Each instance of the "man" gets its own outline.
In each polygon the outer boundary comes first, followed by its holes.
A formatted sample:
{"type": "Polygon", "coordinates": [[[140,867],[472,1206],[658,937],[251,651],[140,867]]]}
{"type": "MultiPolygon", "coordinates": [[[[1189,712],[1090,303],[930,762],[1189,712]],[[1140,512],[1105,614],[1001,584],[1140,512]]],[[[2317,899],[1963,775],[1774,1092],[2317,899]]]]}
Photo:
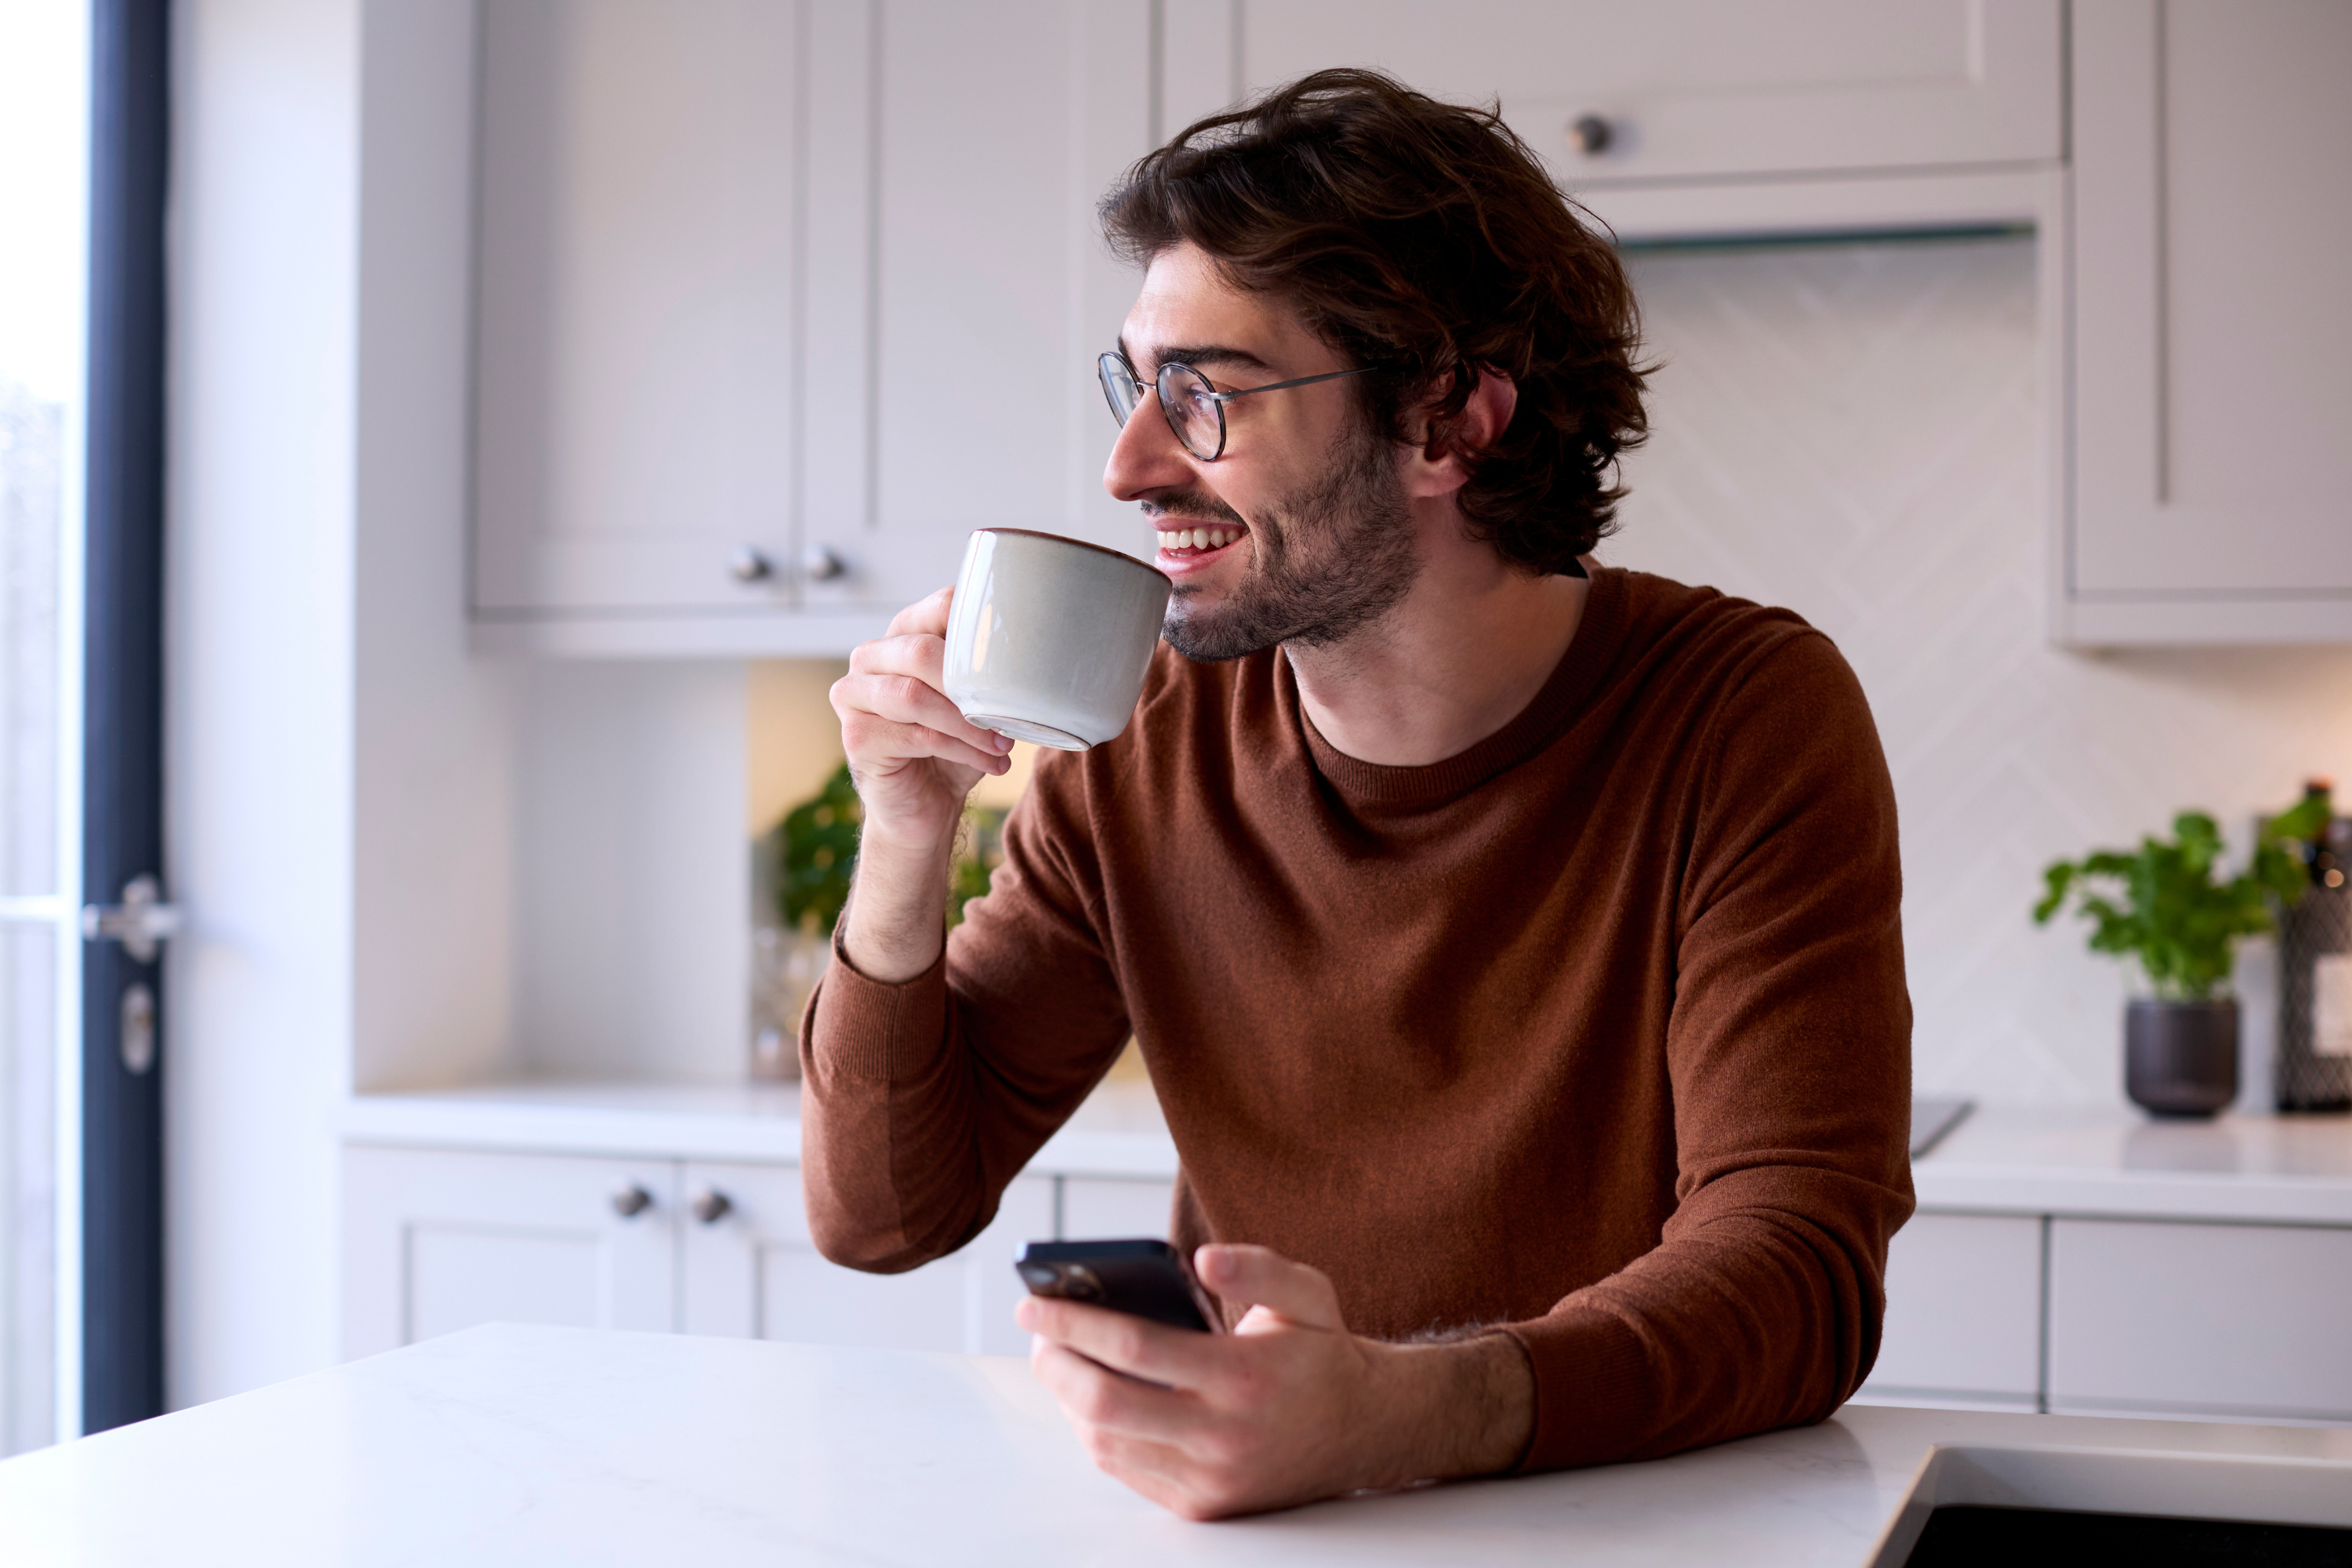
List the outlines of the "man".
{"type": "Polygon", "coordinates": [[[1489,114],[1443,105],[1367,72],[1324,72],[1199,126],[1146,159],[1103,204],[1107,232],[1147,272],[1105,382],[1124,418],[1105,483],[1140,510],[1175,587],[1161,647],[1129,731],[1085,755],[1047,755],[1010,822],[994,889],[943,942],[942,893],[963,795],[1010,744],[965,723],[940,691],[946,594],[907,609],[833,689],[866,816],[856,886],[803,1037],[806,1197],[819,1246],[841,1263],[896,1271],[956,1249],[988,1222],[1002,1187],[1095,1085],[1133,1032],[1183,1163],[1172,1229],[1236,1332],[1191,1335],[1068,1301],[1024,1300],[1036,1365],[1100,1466],[1182,1515],[1212,1517],[1404,1482],[1641,1457],[1827,1415],[1864,1378],[1877,1348],[1885,1241],[1909,1213],[1907,1038],[1892,792],[1863,695],[1832,647],[1792,616],[1590,562],[1612,513],[1614,458],[1644,433],[1633,302],[1610,247],[1580,227],[1532,155],[1489,114]]]}

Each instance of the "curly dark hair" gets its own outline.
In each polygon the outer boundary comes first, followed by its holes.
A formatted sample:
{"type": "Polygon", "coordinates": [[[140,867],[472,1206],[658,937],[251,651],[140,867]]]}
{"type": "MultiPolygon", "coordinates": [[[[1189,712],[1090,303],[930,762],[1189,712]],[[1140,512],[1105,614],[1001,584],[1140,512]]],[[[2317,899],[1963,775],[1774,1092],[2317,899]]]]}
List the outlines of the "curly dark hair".
{"type": "Polygon", "coordinates": [[[1355,364],[1377,367],[1356,381],[1376,426],[1398,442],[1412,438],[1405,418],[1434,397],[1430,437],[1442,439],[1487,367],[1510,377],[1518,390],[1515,413],[1499,440],[1465,458],[1472,476],[1457,498],[1465,517],[1505,558],[1540,574],[1566,572],[1615,526],[1617,458],[1647,436],[1637,305],[1612,243],[1588,225],[1496,109],[1445,104],[1370,69],[1326,69],[1277,89],[1251,103],[1200,120],[1138,163],[1101,201],[1098,216],[1113,250],[1137,266],[1183,242],[1199,246],[1238,289],[1282,297],[1300,310],[1306,328],[1355,364]]]}

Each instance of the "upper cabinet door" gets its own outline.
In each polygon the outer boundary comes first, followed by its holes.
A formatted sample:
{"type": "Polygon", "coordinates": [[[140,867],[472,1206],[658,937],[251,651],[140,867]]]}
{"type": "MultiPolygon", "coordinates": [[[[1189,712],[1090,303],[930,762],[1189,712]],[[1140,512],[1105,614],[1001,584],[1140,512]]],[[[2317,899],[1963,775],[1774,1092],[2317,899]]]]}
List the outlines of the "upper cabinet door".
{"type": "Polygon", "coordinates": [[[1459,0],[1437,9],[1417,0],[1234,0],[1231,20],[1215,5],[1170,6],[1166,48],[1170,130],[1234,98],[1331,65],[1378,66],[1443,99],[1501,102],[1506,117],[1564,180],[1580,186],[1813,173],[1910,170],[2053,159],[2061,155],[2062,10],[2054,0],[1790,0],[1729,5],[1719,1],[1459,0]],[[1599,139],[1577,131],[1588,120],[1606,127],[1599,139]]]}
{"type": "Polygon", "coordinates": [[[790,588],[800,363],[796,356],[804,161],[802,113],[810,79],[800,7],[754,0],[488,0],[483,5],[478,213],[475,610],[488,616],[772,607],[790,588]]]}
{"type": "Polygon", "coordinates": [[[2352,6],[2330,0],[2078,0],[2074,10],[2074,252],[2073,301],[2074,518],[2063,547],[2058,634],[2086,643],[2347,640],[2352,634],[2352,311],[2345,307],[2352,254],[2352,6]]]}
{"type": "Polygon", "coordinates": [[[1114,342],[1136,281],[1102,252],[1092,215],[1098,193],[1150,144],[1152,0],[483,0],[475,615],[527,628],[510,646],[591,652],[844,652],[900,606],[951,581],[971,529],[1006,524],[1070,533],[1140,553],[1148,536],[1098,484],[1115,431],[1094,380],[1093,356],[1114,342]]]}
{"type": "Polygon", "coordinates": [[[1094,357],[1113,346],[1139,280],[1107,256],[1093,217],[1097,197],[1151,142],[1150,0],[874,0],[877,36],[872,446],[867,510],[812,510],[810,527],[854,569],[811,592],[813,607],[837,599],[892,610],[952,581],[971,530],[1008,525],[1071,535],[1145,555],[1150,542],[1134,508],[1111,502],[1099,480],[1117,431],[1097,385],[1094,357]]]}

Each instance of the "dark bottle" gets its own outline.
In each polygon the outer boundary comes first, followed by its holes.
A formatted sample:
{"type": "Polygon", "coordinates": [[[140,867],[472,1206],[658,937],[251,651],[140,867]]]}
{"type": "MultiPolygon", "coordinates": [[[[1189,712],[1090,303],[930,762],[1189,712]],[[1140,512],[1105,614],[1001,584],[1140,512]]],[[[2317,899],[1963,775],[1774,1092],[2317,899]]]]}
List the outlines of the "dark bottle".
{"type": "MultiPolygon", "coordinates": [[[[2309,882],[2302,898],[2283,912],[2280,924],[2280,1017],[2274,1082],[2276,1105],[2281,1111],[2328,1111],[2352,1109],[2352,819],[2331,813],[2320,833],[2303,846],[2309,882]]],[[[2306,784],[2305,798],[2329,799],[2331,782],[2318,779],[2306,784]]]]}

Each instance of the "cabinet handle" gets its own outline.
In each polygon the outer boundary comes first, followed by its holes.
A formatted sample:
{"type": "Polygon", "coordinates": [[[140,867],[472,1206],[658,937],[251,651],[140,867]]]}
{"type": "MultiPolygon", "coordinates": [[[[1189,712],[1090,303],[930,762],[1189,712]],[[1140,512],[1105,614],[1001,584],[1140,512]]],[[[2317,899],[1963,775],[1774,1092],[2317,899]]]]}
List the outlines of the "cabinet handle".
{"type": "Polygon", "coordinates": [[[639,1184],[631,1183],[614,1192],[610,1200],[614,1210],[623,1218],[633,1218],[651,1206],[654,1201],[651,1194],[639,1184]]]}
{"type": "Polygon", "coordinates": [[[707,1187],[698,1192],[691,1201],[691,1211],[696,1218],[704,1225],[713,1225],[731,1211],[734,1205],[726,1194],[715,1188],[707,1187]]]}
{"type": "Polygon", "coordinates": [[[739,583],[752,584],[765,580],[772,574],[773,567],[768,557],[754,545],[745,544],[737,549],[729,558],[728,568],[730,575],[739,583]]]}
{"type": "Polygon", "coordinates": [[[1608,120],[1596,114],[1588,114],[1578,117],[1567,129],[1567,139],[1570,146],[1585,156],[1596,156],[1606,151],[1615,140],[1615,129],[1608,120]]]}
{"type": "Polygon", "coordinates": [[[845,576],[847,571],[846,562],[830,547],[823,544],[813,544],[804,551],[803,558],[803,571],[807,579],[819,582],[833,581],[845,576]]]}

